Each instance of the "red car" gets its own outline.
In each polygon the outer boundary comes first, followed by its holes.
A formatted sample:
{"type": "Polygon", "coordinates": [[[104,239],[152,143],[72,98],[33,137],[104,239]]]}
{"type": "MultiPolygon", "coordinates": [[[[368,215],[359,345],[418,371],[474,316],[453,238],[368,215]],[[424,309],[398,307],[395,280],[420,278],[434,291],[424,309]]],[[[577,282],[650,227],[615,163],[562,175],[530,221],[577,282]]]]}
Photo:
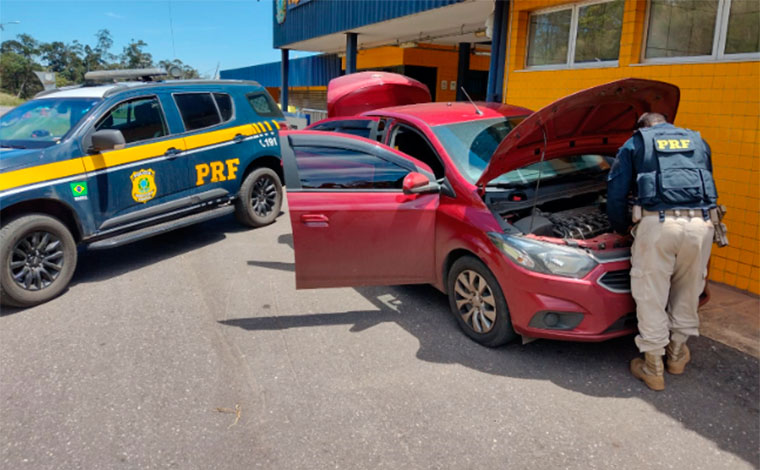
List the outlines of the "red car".
{"type": "Polygon", "coordinates": [[[403,78],[411,89],[423,86],[408,79],[375,72],[342,77],[341,95],[330,97],[333,117],[312,125],[311,130],[286,132],[281,139],[287,194],[294,239],[297,288],[429,283],[448,295],[451,310],[467,336],[486,346],[499,346],[519,336],[584,341],[600,341],[636,332],[635,305],[630,293],[630,237],[613,233],[605,213],[606,178],[616,151],[632,133],[638,116],[647,111],[657,111],[674,120],[679,100],[679,88],[665,83],[639,79],[626,79],[584,90],[559,100],[534,113],[524,108],[490,103],[421,103],[372,109],[360,115],[344,116],[381,103],[426,101],[418,92],[400,93],[403,78]]]}

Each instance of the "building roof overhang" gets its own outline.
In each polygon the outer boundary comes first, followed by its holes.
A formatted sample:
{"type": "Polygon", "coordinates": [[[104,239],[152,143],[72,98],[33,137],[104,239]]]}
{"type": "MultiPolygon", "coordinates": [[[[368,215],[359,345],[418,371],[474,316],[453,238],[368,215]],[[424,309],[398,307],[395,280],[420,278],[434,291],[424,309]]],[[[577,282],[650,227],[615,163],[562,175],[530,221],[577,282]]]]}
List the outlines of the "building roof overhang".
{"type": "MultiPolygon", "coordinates": [[[[473,0],[464,0],[460,2],[382,21],[320,35],[286,44],[278,44],[275,39],[275,47],[306,51],[337,53],[345,51],[346,45],[346,32],[358,33],[357,42],[359,50],[391,45],[412,47],[419,43],[450,45],[466,42],[470,43],[488,41],[485,36],[486,20],[494,7],[493,2],[473,0]]],[[[287,25],[287,18],[283,26],[287,25]]],[[[396,2],[386,2],[391,4],[396,2]]]]}

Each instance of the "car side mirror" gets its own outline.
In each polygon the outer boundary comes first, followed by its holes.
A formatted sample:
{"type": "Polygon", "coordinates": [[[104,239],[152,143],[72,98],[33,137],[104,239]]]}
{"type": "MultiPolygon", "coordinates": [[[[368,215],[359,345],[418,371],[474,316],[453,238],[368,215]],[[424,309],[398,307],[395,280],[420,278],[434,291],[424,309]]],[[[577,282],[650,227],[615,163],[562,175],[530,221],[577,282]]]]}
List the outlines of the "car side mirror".
{"type": "Polygon", "coordinates": [[[406,175],[403,181],[403,194],[419,194],[440,192],[440,185],[436,182],[431,182],[428,177],[420,173],[415,172],[411,172],[406,175]]]}
{"type": "Polygon", "coordinates": [[[91,145],[89,151],[92,153],[99,153],[105,151],[124,148],[125,144],[126,144],[124,136],[120,130],[110,129],[102,129],[104,130],[99,130],[92,134],[91,139],[91,145]]]}

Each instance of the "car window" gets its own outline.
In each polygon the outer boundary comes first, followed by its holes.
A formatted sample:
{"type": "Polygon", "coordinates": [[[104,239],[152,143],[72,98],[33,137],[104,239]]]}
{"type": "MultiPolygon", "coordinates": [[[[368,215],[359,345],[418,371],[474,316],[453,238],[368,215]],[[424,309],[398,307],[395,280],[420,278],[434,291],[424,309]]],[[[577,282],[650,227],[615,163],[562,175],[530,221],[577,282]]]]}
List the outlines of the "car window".
{"type": "Polygon", "coordinates": [[[319,123],[309,129],[310,130],[335,132],[367,138],[371,138],[373,128],[375,123],[371,120],[344,120],[328,121],[323,123],[319,123]]]}
{"type": "Polygon", "coordinates": [[[233,114],[233,106],[231,96],[225,93],[214,93],[214,98],[216,102],[221,115],[222,121],[226,122],[232,118],[233,114]]]}
{"type": "Polygon", "coordinates": [[[275,103],[269,95],[261,93],[247,95],[247,98],[252,108],[259,116],[266,117],[277,117],[282,118],[284,117],[278,106],[275,103]]]}
{"type": "Polygon", "coordinates": [[[407,126],[401,125],[397,125],[394,129],[390,146],[427,164],[433,170],[435,177],[439,179],[445,177],[444,168],[436,153],[424,137],[418,132],[407,126]]]}
{"type": "Polygon", "coordinates": [[[356,151],[336,148],[322,147],[294,147],[294,153],[302,189],[401,189],[404,178],[410,171],[376,156],[356,151]]]}
{"type": "Polygon", "coordinates": [[[122,131],[126,144],[160,137],[167,135],[167,129],[161,108],[157,97],[149,97],[135,99],[118,104],[95,125],[96,130],[112,129],[122,131]]]}
{"type": "Polygon", "coordinates": [[[513,128],[522,121],[525,117],[503,117],[491,119],[482,119],[459,123],[441,125],[431,128],[461,174],[472,183],[476,182],[486,167],[496,149],[513,128]]]}
{"type": "Polygon", "coordinates": [[[174,95],[174,99],[178,107],[187,131],[204,128],[218,124],[222,122],[213,98],[210,93],[183,93],[174,95]]]}

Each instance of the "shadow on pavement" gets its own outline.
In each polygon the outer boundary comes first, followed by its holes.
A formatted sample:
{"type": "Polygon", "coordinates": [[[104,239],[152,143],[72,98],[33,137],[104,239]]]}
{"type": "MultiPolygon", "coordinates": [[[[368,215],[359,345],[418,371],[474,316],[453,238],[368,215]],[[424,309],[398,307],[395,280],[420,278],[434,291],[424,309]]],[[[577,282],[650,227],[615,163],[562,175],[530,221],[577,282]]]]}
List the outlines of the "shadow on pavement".
{"type": "MultiPolygon", "coordinates": [[[[350,332],[359,332],[383,323],[395,323],[418,339],[420,346],[416,356],[421,360],[442,364],[459,364],[484,373],[524,379],[548,380],[563,388],[591,396],[642,399],[691,430],[716,443],[719,447],[736,455],[755,466],[760,462],[760,433],[758,401],[760,394],[760,365],[754,357],[704,337],[692,339],[689,344],[693,358],[684,376],[666,376],[667,389],[663,392],[653,392],[631,376],[628,367],[629,361],[638,354],[631,336],[600,343],[584,343],[541,340],[523,346],[517,342],[494,350],[476,344],[464,335],[449,335],[452,329],[460,328],[449,312],[447,297],[431,286],[396,286],[391,287],[363,287],[354,289],[373,304],[378,310],[243,318],[227,320],[219,323],[252,331],[343,325],[351,325],[350,332]]],[[[293,263],[249,261],[252,265],[294,272],[293,263]]],[[[280,235],[278,242],[292,246],[292,235],[280,235]]]]}
{"type": "Polygon", "coordinates": [[[204,246],[224,240],[227,234],[251,229],[239,224],[233,216],[227,216],[190,226],[112,249],[89,251],[85,249],[80,252],[76,270],[71,285],[82,283],[101,281],[195,250],[204,246]]]}

